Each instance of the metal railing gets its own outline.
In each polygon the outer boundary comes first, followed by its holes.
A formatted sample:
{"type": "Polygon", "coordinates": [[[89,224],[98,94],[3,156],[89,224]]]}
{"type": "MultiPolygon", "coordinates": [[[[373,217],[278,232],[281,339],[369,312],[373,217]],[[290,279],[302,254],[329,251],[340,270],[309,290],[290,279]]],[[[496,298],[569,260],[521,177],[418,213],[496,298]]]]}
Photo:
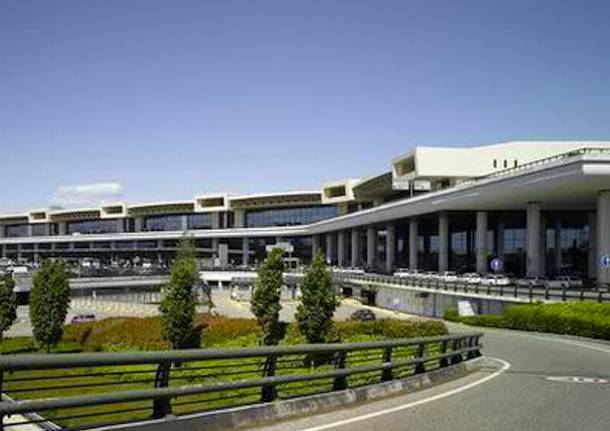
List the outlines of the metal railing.
{"type": "Polygon", "coordinates": [[[549,287],[521,286],[515,283],[507,285],[483,285],[479,283],[469,283],[465,281],[450,282],[439,279],[430,279],[414,277],[400,277],[388,275],[368,274],[350,274],[332,273],[336,281],[343,282],[359,282],[395,286],[420,288],[440,292],[462,293],[468,295],[475,295],[496,296],[500,298],[519,298],[531,302],[536,300],[575,301],[581,301],[610,302],[610,291],[606,289],[595,289],[562,287],[558,288],[549,287]]]}
{"type": "Polygon", "coordinates": [[[177,351],[24,355],[0,356],[0,372],[2,392],[7,398],[0,403],[0,420],[9,415],[21,415],[4,425],[5,429],[27,424],[54,423],[71,429],[86,428],[102,424],[121,423],[220,409],[241,405],[260,403],[338,390],[402,378],[455,364],[480,356],[480,333],[452,335],[361,343],[297,345],[233,349],[206,349],[177,351]]]}

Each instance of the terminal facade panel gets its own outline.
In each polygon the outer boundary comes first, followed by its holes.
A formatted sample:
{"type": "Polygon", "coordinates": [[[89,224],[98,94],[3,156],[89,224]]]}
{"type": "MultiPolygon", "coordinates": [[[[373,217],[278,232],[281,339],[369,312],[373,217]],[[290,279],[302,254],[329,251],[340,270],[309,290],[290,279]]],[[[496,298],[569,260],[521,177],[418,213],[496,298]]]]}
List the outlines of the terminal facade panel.
{"type": "Polygon", "coordinates": [[[51,210],[44,209],[18,214],[0,216],[0,251],[2,259],[33,263],[47,257],[62,257],[69,260],[96,259],[107,264],[148,261],[166,263],[173,257],[179,240],[185,233],[193,238],[199,257],[206,266],[252,265],[261,262],[269,246],[289,244],[291,262],[308,263],[316,250],[322,251],[331,264],[344,267],[359,267],[378,272],[393,272],[397,267],[428,271],[489,272],[491,259],[500,258],[504,272],[519,276],[551,276],[574,274],[608,284],[610,280],[610,142],[579,142],[513,142],[467,148],[419,147],[391,161],[388,171],[369,178],[332,181],[313,191],[249,195],[209,194],[197,196],[192,200],[138,204],[117,203],[95,208],[51,210]]]}

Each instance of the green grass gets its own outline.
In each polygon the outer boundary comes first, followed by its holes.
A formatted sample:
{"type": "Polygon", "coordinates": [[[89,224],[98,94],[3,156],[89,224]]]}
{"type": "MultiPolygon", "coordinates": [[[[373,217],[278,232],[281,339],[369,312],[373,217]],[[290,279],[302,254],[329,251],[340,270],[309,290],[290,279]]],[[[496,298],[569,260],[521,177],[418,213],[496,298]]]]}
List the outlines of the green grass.
{"type": "MultiPolygon", "coordinates": [[[[124,366],[36,371],[20,371],[5,375],[4,388],[11,397],[18,399],[58,397],[152,388],[157,365],[124,366]]],[[[157,318],[121,318],[67,326],[57,351],[100,351],[165,349],[167,345],[160,337],[159,323],[157,318]]],[[[261,378],[264,358],[188,362],[171,370],[170,386],[217,383],[261,378]]],[[[381,320],[368,322],[341,322],[336,324],[332,340],[347,342],[371,341],[392,338],[406,338],[447,334],[447,328],[440,322],[381,320]]],[[[128,404],[98,405],[90,407],[66,409],[41,413],[50,420],[55,420],[63,426],[73,428],[87,424],[131,421],[150,418],[152,401],[143,401],[128,404]],[[141,409],[138,411],[119,411],[123,410],[141,409]],[[90,415],[89,417],[64,417],[90,415]]],[[[206,347],[233,348],[258,346],[260,333],[255,321],[247,319],[231,319],[200,315],[199,320],[203,327],[203,343],[206,347]]],[[[252,403],[260,401],[260,387],[220,393],[202,394],[179,397],[172,400],[173,414],[182,414],[252,403]]],[[[335,368],[331,361],[313,367],[304,355],[292,355],[280,358],[276,372],[277,376],[323,372],[335,368]]],[[[332,390],[334,380],[325,378],[314,381],[277,385],[278,398],[287,398],[332,390]]],[[[383,351],[350,352],[346,359],[347,367],[382,363],[383,351]]],[[[28,337],[3,340],[2,348],[4,353],[30,353],[36,351],[33,341],[28,337]]],[[[348,376],[348,386],[357,386],[380,381],[381,371],[348,376]]],[[[295,324],[289,324],[283,344],[299,344],[305,341],[295,324]]],[[[416,354],[414,347],[394,348],[393,361],[411,358],[416,354]]],[[[414,372],[413,366],[406,366],[394,371],[395,377],[404,377],[414,372]]],[[[429,347],[428,355],[438,354],[439,346],[429,347]]],[[[438,365],[436,361],[428,365],[438,365]]]]}
{"type": "Polygon", "coordinates": [[[581,302],[566,302],[568,303],[545,304],[540,303],[512,306],[507,308],[502,315],[483,315],[467,317],[460,317],[455,309],[450,309],[444,314],[445,319],[478,326],[496,327],[531,331],[573,335],[599,339],[610,340],[610,304],[604,304],[581,302]]]}

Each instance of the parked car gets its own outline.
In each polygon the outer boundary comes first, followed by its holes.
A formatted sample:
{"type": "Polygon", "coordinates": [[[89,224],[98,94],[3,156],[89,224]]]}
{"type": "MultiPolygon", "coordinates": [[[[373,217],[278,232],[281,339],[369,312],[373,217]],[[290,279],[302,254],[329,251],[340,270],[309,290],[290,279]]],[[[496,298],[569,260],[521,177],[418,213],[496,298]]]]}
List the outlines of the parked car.
{"type": "Polygon", "coordinates": [[[399,277],[406,278],[411,276],[412,275],[410,270],[408,269],[402,268],[398,268],[393,274],[394,277],[399,277]]]}
{"type": "Polygon", "coordinates": [[[559,276],[554,279],[546,281],[546,286],[549,288],[583,288],[583,282],[580,278],[573,276],[559,276]]]}
{"type": "Polygon", "coordinates": [[[468,284],[477,284],[481,283],[481,276],[477,273],[466,273],[461,276],[462,280],[468,284]]]}
{"type": "Polygon", "coordinates": [[[527,277],[525,278],[517,279],[516,284],[521,287],[544,287],[546,284],[548,280],[546,278],[542,277],[527,277]]]}
{"type": "Polygon", "coordinates": [[[458,281],[458,275],[456,272],[452,271],[446,271],[437,277],[441,280],[447,283],[454,283],[458,281]]]}
{"type": "Polygon", "coordinates": [[[488,286],[506,286],[511,284],[511,280],[504,275],[498,274],[491,274],[481,278],[481,285],[488,286]]]}
{"type": "Polygon", "coordinates": [[[363,321],[367,321],[376,320],[376,316],[375,316],[374,312],[368,309],[361,309],[356,311],[350,316],[350,320],[363,321]]]}
{"type": "Polygon", "coordinates": [[[81,314],[74,316],[71,320],[71,324],[82,323],[91,322],[96,320],[96,318],[94,314],[81,314]]]}

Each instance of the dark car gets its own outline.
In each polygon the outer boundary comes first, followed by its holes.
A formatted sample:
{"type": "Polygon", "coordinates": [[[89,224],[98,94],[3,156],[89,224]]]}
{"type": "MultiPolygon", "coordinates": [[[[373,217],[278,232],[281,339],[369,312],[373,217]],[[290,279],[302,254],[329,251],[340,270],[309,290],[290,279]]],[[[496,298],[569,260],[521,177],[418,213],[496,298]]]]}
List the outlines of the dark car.
{"type": "Polygon", "coordinates": [[[71,320],[71,324],[80,323],[91,322],[96,320],[96,319],[95,315],[91,314],[81,314],[74,316],[71,320]]]}
{"type": "Polygon", "coordinates": [[[351,315],[350,320],[365,321],[377,320],[375,314],[370,310],[366,309],[362,309],[356,311],[351,315]]]}

